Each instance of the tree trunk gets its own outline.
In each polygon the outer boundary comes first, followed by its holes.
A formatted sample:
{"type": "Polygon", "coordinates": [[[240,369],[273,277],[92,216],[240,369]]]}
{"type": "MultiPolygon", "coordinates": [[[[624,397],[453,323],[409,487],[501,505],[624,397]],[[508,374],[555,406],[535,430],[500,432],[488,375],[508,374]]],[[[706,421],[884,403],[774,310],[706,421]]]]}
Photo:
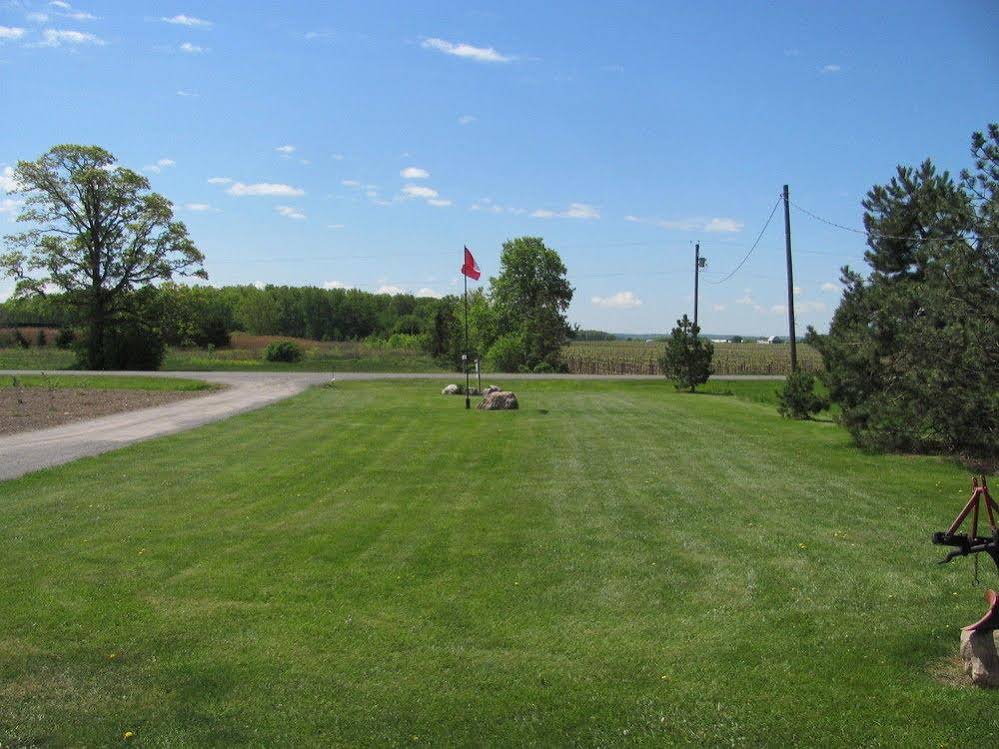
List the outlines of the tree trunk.
{"type": "Polygon", "coordinates": [[[87,368],[94,370],[104,370],[104,358],[103,354],[106,317],[106,313],[103,300],[99,291],[93,295],[91,303],[87,349],[87,368]]]}

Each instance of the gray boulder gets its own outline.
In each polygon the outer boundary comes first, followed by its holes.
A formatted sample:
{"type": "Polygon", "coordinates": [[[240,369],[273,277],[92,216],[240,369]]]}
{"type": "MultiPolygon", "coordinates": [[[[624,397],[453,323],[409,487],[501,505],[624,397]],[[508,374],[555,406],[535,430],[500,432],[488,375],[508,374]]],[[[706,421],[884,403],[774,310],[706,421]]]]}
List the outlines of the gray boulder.
{"type": "Polygon", "coordinates": [[[477,410],[515,410],[519,408],[517,396],[513,392],[497,390],[486,394],[482,401],[477,406],[477,410]]]}

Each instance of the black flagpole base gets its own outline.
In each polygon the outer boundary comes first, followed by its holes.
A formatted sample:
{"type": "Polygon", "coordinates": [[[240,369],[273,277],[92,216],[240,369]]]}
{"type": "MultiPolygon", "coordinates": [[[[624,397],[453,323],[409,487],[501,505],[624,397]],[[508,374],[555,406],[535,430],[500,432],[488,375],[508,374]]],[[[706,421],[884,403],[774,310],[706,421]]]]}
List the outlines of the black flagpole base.
{"type": "Polygon", "coordinates": [[[466,398],[466,402],[465,400],[466,409],[470,409],[470,399],[467,395],[466,398]]]}

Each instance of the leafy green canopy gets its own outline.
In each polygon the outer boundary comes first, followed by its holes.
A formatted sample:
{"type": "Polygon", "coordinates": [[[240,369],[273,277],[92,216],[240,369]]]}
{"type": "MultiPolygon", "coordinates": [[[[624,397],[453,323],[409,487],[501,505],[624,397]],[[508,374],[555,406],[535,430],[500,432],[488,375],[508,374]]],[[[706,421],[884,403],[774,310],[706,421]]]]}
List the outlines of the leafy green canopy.
{"type": "Polygon", "coordinates": [[[869,249],[865,255],[872,272],[866,278],[848,267],[843,268],[844,295],[826,337],[809,333],[823,355],[831,399],[842,406],[842,420],[860,445],[877,449],[946,453],[993,458],[999,455],[999,191],[999,126],[992,124],[985,135],[976,132],[971,139],[975,170],[962,172],[959,183],[927,160],[917,169],[900,166],[889,184],[873,186],[863,202],[869,249]]]}
{"type": "Polygon", "coordinates": [[[208,278],[202,266],[204,257],[189,237],[184,223],[174,220],[171,201],[151,191],[147,178],[129,169],[116,165],[114,155],[97,146],[57,145],[35,161],[19,161],[12,175],[26,201],[17,220],[31,225],[26,231],[7,237],[8,251],[0,257],[0,273],[17,279],[15,295],[43,295],[52,288],[65,292],[71,302],[80,309],[90,330],[88,365],[102,367],[106,332],[131,313],[129,292],[178,275],[208,278]]]}
{"type": "Polygon", "coordinates": [[[674,382],[676,388],[694,392],[697,386],[707,382],[712,372],[711,362],[714,351],[713,342],[700,338],[700,328],[685,315],[677,323],[666,340],[663,354],[660,360],[660,366],[666,377],[674,382]]]}

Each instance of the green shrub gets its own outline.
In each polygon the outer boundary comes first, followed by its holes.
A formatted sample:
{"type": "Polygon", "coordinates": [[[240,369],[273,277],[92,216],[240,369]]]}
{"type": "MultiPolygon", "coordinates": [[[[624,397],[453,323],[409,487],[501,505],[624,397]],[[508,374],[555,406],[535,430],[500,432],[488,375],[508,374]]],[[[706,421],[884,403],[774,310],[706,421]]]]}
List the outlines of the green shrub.
{"type": "Polygon", "coordinates": [[[76,336],[75,332],[70,328],[62,328],[57,332],[55,339],[55,344],[58,348],[63,349],[70,348],[75,340],[76,336]]]}
{"type": "Polygon", "coordinates": [[[389,337],[386,343],[386,347],[391,349],[422,350],[426,347],[426,340],[424,336],[416,334],[396,333],[389,337]]]}
{"type": "Polygon", "coordinates": [[[36,334],[35,341],[35,345],[39,347],[44,347],[48,343],[46,334],[44,329],[39,328],[36,334]]]}
{"type": "Polygon", "coordinates": [[[274,362],[296,363],[302,360],[304,353],[301,347],[297,343],[290,341],[277,341],[268,345],[264,353],[264,357],[267,361],[274,362]]]}
{"type": "MultiPolygon", "coordinates": [[[[166,345],[160,330],[137,318],[118,322],[106,330],[100,356],[103,368],[107,370],[129,370],[134,371],[159,369],[165,355],[166,345]]],[[[77,348],[77,368],[90,368],[88,340],[83,338],[77,348]]]]}
{"type": "Polygon", "coordinates": [[[525,363],[525,357],[523,337],[519,334],[509,333],[498,338],[490,348],[485,357],[487,365],[491,370],[498,372],[518,372],[525,363]]]}
{"type": "Polygon", "coordinates": [[[813,415],[829,408],[829,402],[827,398],[818,394],[815,389],[816,381],[813,375],[798,370],[787,377],[782,388],[777,390],[778,403],[777,410],[784,418],[805,419],[810,419],[813,415]]]}

